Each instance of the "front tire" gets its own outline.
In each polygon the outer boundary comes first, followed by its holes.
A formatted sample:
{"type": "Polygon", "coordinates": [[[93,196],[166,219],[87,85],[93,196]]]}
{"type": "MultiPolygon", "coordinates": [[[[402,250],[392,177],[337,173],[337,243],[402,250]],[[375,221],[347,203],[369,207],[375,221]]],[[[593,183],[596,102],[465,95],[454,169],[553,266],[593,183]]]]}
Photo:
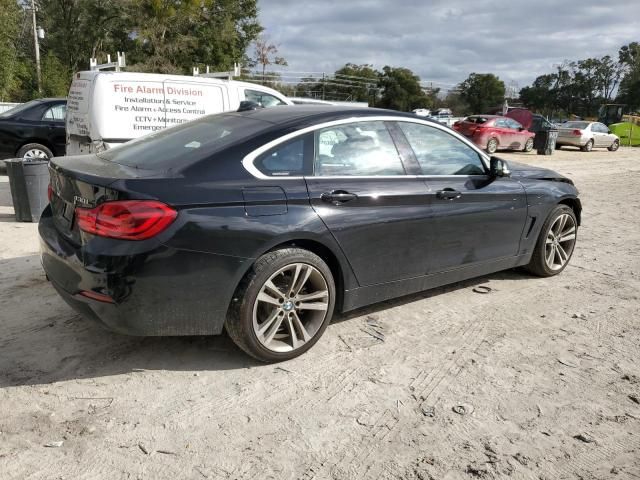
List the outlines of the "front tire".
{"type": "Polygon", "coordinates": [[[608,147],[608,150],[614,152],[618,150],[620,145],[619,144],[619,140],[615,140],[612,145],[608,147]]]}
{"type": "Polygon", "coordinates": [[[549,277],[561,273],[567,265],[575,248],[578,224],[574,211],[567,205],[560,204],[553,209],[543,225],[530,262],[525,268],[536,276],[549,277]]]}
{"type": "Polygon", "coordinates": [[[46,160],[52,158],[53,154],[51,150],[47,147],[43,145],[35,143],[31,143],[25,145],[20,148],[16,154],[17,158],[22,158],[26,160],[46,160]]]}
{"type": "Polygon", "coordinates": [[[593,140],[589,140],[582,148],[581,146],[581,150],[585,152],[591,152],[593,148],[594,143],[593,140]]]}
{"type": "Polygon", "coordinates": [[[276,362],[295,358],[310,349],[320,338],[330,322],[335,304],[335,283],[330,269],[322,259],[313,253],[299,248],[286,248],[269,252],[259,258],[241,283],[232,302],[225,325],[228,334],[239,347],[254,358],[264,362],[276,362]]]}

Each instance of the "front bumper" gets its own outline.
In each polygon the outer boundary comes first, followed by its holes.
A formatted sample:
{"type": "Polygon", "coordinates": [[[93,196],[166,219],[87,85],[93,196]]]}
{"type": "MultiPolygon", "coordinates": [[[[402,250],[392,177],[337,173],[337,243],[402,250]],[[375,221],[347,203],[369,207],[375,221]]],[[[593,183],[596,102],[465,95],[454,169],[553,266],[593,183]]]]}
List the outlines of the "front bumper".
{"type": "MultiPolygon", "coordinates": [[[[42,265],[48,277],[62,298],[77,312],[111,330],[123,334],[144,336],[193,335],[221,334],[229,305],[234,291],[232,280],[245,264],[243,259],[206,253],[182,250],[160,245],[146,252],[109,254],[108,247],[99,254],[92,253],[88,248],[75,245],[56,230],[48,207],[43,214],[39,226],[42,265]],[[114,299],[114,303],[107,303],[80,296],[82,290],[108,295],[114,299]]],[[[115,251],[122,250],[122,242],[115,251]]]]}

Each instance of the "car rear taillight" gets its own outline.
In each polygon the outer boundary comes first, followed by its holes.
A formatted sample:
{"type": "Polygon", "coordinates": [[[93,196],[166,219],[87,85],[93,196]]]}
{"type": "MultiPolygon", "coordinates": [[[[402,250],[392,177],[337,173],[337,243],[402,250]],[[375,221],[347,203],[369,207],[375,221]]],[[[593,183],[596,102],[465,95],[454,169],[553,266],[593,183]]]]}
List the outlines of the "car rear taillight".
{"type": "Polygon", "coordinates": [[[49,203],[51,203],[53,196],[53,189],[51,185],[52,184],[48,184],[47,191],[47,195],[49,203]]]}
{"type": "Polygon", "coordinates": [[[579,129],[575,129],[572,131],[572,135],[577,136],[582,136],[582,131],[579,129]]]}
{"type": "Polygon", "coordinates": [[[177,211],[163,203],[156,201],[136,200],[106,202],[92,209],[77,207],[75,213],[77,224],[82,231],[99,236],[125,240],[143,240],[151,238],[165,230],[177,217],[177,211]]]}

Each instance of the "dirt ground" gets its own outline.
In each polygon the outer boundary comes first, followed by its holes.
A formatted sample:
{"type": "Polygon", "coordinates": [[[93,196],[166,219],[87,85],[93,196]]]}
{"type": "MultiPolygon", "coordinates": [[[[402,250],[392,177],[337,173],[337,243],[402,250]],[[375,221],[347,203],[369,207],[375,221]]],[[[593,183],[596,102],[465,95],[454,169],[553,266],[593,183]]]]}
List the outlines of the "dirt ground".
{"type": "Polygon", "coordinates": [[[336,319],[317,346],[300,358],[276,366],[258,364],[239,351],[227,337],[169,338],[132,338],[106,332],[82,319],[61,301],[47,282],[39,264],[36,225],[13,221],[7,177],[0,174],[0,479],[116,479],[159,478],[218,479],[448,479],[471,478],[576,479],[640,479],[640,149],[620,149],[617,153],[562,150],[551,157],[514,153],[503,157],[555,169],[572,177],[580,190],[584,206],[583,223],[571,265],[560,276],[542,280],[518,271],[509,271],[367,308],[336,319]],[[492,289],[488,295],[472,291],[479,283],[492,289]]]}

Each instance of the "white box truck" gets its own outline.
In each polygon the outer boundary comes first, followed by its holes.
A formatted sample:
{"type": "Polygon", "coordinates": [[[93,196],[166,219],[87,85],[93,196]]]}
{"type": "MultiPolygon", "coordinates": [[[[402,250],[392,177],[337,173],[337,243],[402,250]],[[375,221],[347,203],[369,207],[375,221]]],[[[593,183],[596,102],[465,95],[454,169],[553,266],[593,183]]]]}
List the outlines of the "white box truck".
{"type": "Polygon", "coordinates": [[[75,155],[102,151],[146,134],[194,119],[204,115],[237,110],[241,101],[253,101],[265,107],[293,104],[287,97],[270,88],[250,83],[213,78],[129,72],[86,71],[75,74],[69,91],[66,118],[66,155],[75,155]]]}

